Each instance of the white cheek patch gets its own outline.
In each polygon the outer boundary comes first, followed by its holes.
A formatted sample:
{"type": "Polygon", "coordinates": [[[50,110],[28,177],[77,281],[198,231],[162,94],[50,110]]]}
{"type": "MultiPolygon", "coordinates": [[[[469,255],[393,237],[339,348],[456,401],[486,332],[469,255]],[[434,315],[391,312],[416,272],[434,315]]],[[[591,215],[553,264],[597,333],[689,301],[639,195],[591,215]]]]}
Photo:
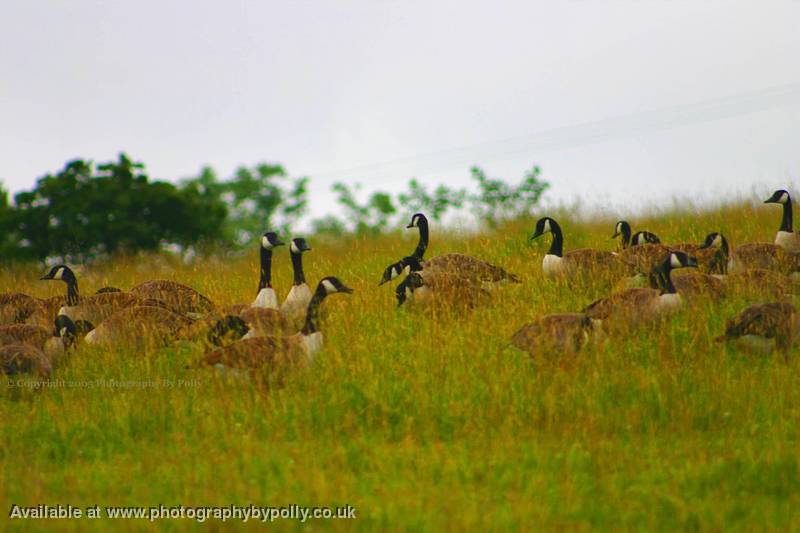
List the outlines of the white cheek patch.
{"type": "Polygon", "coordinates": [[[548,219],[546,219],[544,224],[543,227],[543,233],[552,231],[551,228],[550,220],[548,219]]]}
{"type": "Polygon", "coordinates": [[[266,249],[272,248],[272,246],[267,237],[263,235],[262,240],[262,247],[266,249]]]}
{"type": "Polygon", "coordinates": [[[327,279],[322,281],[322,284],[328,294],[331,294],[337,292],[338,290],[334,285],[334,284],[327,279]]]}
{"type": "Polygon", "coordinates": [[[57,271],[54,277],[56,279],[63,279],[65,269],[62,267],[60,267],[57,271]]]}
{"type": "Polygon", "coordinates": [[[622,231],[622,226],[621,222],[618,222],[615,228],[615,232],[617,233],[621,233],[622,231]]]}
{"type": "Polygon", "coordinates": [[[712,244],[712,246],[719,247],[721,247],[722,243],[721,237],[719,234],[713,239],[712,244]]]}
{"type": "Polygon", "coordinates": [[[670,257],[670,264],[672,268],[681,268],[683,265],[679,258],[676,254],[671,254],[670,257]]]}
{"type": "Polygon", "coordinates": [[[68,331],[66,327],[64,327],[60,329],[59,334],[60,337],[65,337],[68,331]]]}
{"type": "Polygon", "coordinates": [[[293,241],[290,248],[291,248],[291,252],[296,254],[299,253],[300,253],[300,251],[295,242],[293,241]]]}
{"type": "Polygon", "coordinates": [[[789,196],[787,192],[785,192],[781,195],[780,202],[781,203],[787,203],[789,199],[789,196]]]}

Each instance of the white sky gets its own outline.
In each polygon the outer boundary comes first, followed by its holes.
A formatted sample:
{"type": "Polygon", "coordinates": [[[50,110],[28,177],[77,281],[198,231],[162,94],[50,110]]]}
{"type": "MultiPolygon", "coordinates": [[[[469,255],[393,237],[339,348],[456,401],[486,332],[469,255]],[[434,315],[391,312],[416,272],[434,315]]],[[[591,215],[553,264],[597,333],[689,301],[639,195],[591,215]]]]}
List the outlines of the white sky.
{"type": "Polygon", "coordinates": [[[37,2],[0,2],[0,180],[12,191],[30,188],[38,177],[76,156],[105,161],[123,150],[146,164],[152,178],[173,179],[194,175],[207,163],[225,177],[238,165],[267,161],[283,163],[292,175],[310,174],[313,216],[331,210],[330,184],[339,180],[397,192],[412,177],[459,186],[469,184],[468,167],[476,162],[491,174],[515,181],[536,162],[552,185],[550,201],[584,200],[591,205],[619,205],[624,210],[657,203],[665,194],[704,199],[792,185],[800,175],[800,2],[645,1],[637,2],[445,2],[406,0],[336,1],[123,1],[41,0],[37,2]]]}

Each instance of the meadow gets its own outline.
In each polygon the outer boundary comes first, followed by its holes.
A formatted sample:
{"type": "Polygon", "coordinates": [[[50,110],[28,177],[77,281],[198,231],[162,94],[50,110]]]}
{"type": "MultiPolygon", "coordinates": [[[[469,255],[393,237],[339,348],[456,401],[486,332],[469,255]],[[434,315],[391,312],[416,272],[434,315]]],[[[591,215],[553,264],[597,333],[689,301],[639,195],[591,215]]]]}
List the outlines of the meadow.
{"type": "MultiPolygon", "coordinates": [[[[354,295],[334,295],[323,304],[328,312],[321,325],[327,343],[310,371],[293,374],[281,389],[266,390],[250,383],[224,381],[211,369],[186,369],[199,352],[186,344],[148,354],[79,347],[52,379],[69,381],[150,382],[136,386],[63,386],[34,391],[5,386],[0,397],[0,530],[150,530],[250,529],[253,523],[87,519],[68,521],[9,520],[11,503],[118,506],[289,505],[355,506],[356,520],[313,520],[310,529],[341,531],[490,531],[559,529],[710,530],[800,529],[800,480],[798,436],[800,413],[800,364],[796,358],[758,357],[713,342],[727,318],[754,301],[735,296],[716,304],[699,302],[658,326],[611,339],[568,360],[535,361],[507,346],[512,332],[540,313],[578,310],[611,290],[609,284],[588,280],[577,287],[543,278],[540,263],[551,238],[529,241],[535,217],[479,234],[446,233],[432,224],[429,257],[454,250],[502,265],[523,281],[497,290],[488,306],[465,312],[397,310],[392,287],[376,285],[385,266],[413,250],[417,231],[401,230],[376,238],[314,242],[304,261],[309,282],[333,274],[355,289],[354,295]]],[[[77,271],[82,295],[108,284],[125,288],[147,279],[164,277],[190,284],[220,304],[251,301],[259,278],[256,248],[243,257],[204,259],[188,265],[166,256],[121,257],[77,271]]],[[[731,242],[772,241],[781,216],[776,206],[737,204],[701,210],[673,208],[631,221],[635,229],[653,230],[667,242],[700,241],[708,232],[721,230],[731,242]]],[[[565,249],[587,246],[613,250],[618,243],[610,239],[615,219],[578,220],[564,210],[556,216],[565,231],[565,249]]],[[[44,296],[62,293],[63,284],[37,281],[45,270],[35,264],[15,266],[0,272],[0,288],[44,296]]],[[[291,285],[290,255],[284,248],[274,258],[272,282],[282,297],[291,285]]],[[[292,520],[272,523],[279,532],[309,528],[292,520]]]]}

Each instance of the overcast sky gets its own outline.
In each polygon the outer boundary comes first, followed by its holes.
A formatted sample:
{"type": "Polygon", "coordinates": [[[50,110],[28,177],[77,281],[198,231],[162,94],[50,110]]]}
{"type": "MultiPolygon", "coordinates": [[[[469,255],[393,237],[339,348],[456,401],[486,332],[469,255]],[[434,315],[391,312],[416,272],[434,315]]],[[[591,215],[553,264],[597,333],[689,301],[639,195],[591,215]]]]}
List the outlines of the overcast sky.
{"type": "Polygon", "coordinates": [[[41,0],[0,2],[0,182],[13,191],[31,187],[36,178],[75,157],[107,161],[123,150],[146,164],[152,177],[172,180],[196,174],[206,164],[227,177],[237,165],[269,161],[283,163],[292,175],[310,175],[314,216],[329,211],[333,181],[362,182],[366,187],[397,190],[411,177],[468,186],[468,166],[479,163],[492,175],[516,180],[535,162],[552,184],[551,202],[583,198],[585,202],[633,209],[671,195],[704,198],[792,185],[800,175],[800,2],[643,1],[639,2],[448,2],[406,0],[332,1],[123,1],[41,0]]]}

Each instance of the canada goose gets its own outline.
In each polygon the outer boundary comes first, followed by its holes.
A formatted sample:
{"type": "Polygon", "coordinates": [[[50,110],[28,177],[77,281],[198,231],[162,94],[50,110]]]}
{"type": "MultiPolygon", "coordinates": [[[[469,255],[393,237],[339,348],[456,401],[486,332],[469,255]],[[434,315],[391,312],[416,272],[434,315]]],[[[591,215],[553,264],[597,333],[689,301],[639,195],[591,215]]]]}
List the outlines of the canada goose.
{"type": "Polygon", "coordinates": [[[143,305],[138,305],[121,309],[100,323],[86,335],[84,340],[86,344],[90,345],[110,347],[123,346],[128,348],[141,350],[163,346],[174,340],[181,329],[191,326],[195,320],[162,307],[158,307],[143,305]]]}
{"type": "Polygon", "coordinates": [[[563,356],[576,354],[594,335],[602,333],[600,321],[592,319],[583,313],[560,313],[546,315],[526,324],[514,333],[511,339],[511,345],[528,353],[533,359],[550,358],[554,355],[563,356]]]}
{"type": "Polygon", "coordinates": [[[479,282],[463,276],[438,270],[417,270],[409,273],[406,277],[395,289],[396,299],[400,308],[406,301],[412,301],[415,305],[420,304],[430,306],[438,305],[453,308],[472,308],[485,302],[492,296],[479,282]]]}
{"type": "Polygon", "coordinates": [[[535,230],[531,238],[533,240],[547,233],[552,233],[553,237],[549,250],[542,260],[542,268],[545,275],[552,276],[574,273],[578,270],[591,271],[619,271],[623,266],[612,252],[586,248],[573,250],[563,253],[563,233],[558,223],[550,217],[543,217],[537,221],[535,230]]]}
{"type": "Polygon", "coordinates": [[[612,317],[618,317],[622,319],[623,325],[633,325],[645,320],[653,319],[678,309],[682,304],[682,298],[677,292],[672,280],[671,271],[676,268],[691,267],[696,266],[696,260],[682,252],[670,252],[665,260],[655,270],[663,285],[662,289],[646,288],[632,288],[595,301],[581,311],[591,318],[605,321],[612,317]]]}
{"type": "Polygon", "coordinates": [[[668,245],[669,249],[676,251],[682,251],[696,258],[698,262],[698,268],[703,272],[710,274],[723,275],[727,274],[728,264],[730,253],[730,248],[727,239],[720,232],[712,232],[707,235],[702,243],[698,244],[689,243],[673,244],[668,245]]]}
{"type": "Polygon", "coordinates": [[[268,336],[243,339],[208,353],[202,360],[202,364],[225,368],[262,368],[271,374],[295,367],[304,367],[309,365],[318,351],[322,347],[323,337],[316,324],[320,305],[328,295],[338,293],[350,293],[354,292],[337,278],[332,276],[321,279],[306,310],[305,324],[301,332],[287,337],[268,336]]]}
{"type": "Polygon", "coordinates": [[[15,324],[24,323],[35,313],[41,310],[41,306],[40,301],[36,298],[26,294],[17,292],[0,293],[0,324],[15,324]]]}
{"type": "Polygon", "coordinates": [[[303,268],[302,253],[312,250],[304,238],[293,238],[290,247],[294,278],[293,285],[280,308],[280,311],[292,321],[295,322],[301,320],[312,298],[311,290],[306,281],[303,268]]]}
{"type": "Polygon", "coordinates": [[[284,244],[278,237],[275,232],[267,232],[262,235],[260,246],[260,276],[257,296],[255,300],[251,305],[255,308],[259,308],[278,309],[278,301],[277,296],[271,284],[271,268],[273,248],[284,244]]]}
{"type": "Polygon", "coordinates": [[[12,344],[25,344],[33,346],[42,351],[53,363],[57,363],[65,352],[73,345],[80,331],[74,322],[66,316],[60,315],[54,319],[54,328],[49,329],[41,326],[29,324],[16,324],[0,326],[0,346],[12,344]]]}
{"type": "Polygon", "coordinates": [[[79,297],[78,283],[73,271],[67,265],[56,265],[44,276],[39,279],[44,280],[60,280],[66,284],[67,288],[66,298],[64,304],[58,311],[58,315],[66,315],[74,322],[81,320],[94,324],[99,324],[120,309],[147,302],[147,300],[128,292],[107,292],[96,294],[83,298],[79,297]]]}
{"type": "Polygon", "coordinates": [[[184,284],[170,280],[157,279],[144,282],[130,289],[130,293],[144,300],[157,300],[162,302],[172,311],[195,318],[201,317],[215,312],[216,308],[212,301],[196,290],[184,284]]]}
{"type": "Polygon", "coordinates": [[[17,376],[21,374],[29,374],[46,379],[50,377],[53,369],[51,361],[43,351],[32,344],[15,343],[2,346],[0,346],[0,368],[3,374],[10,376],[17,376]]]}
{"type": "Polygon", "coordinates": [[[379,286],[398,277],[405,272],[411,261],[417,260],[425,271],[434,269],[453,274],[486,284],[494,284],[504,282],[520,283],[520,279],[516,275],[486,261],[467,255],[459,253],[449,253],[434,257],[428,260],[423,259],[429,240],[429,230],[427,218],[421,213],[416,213],[407,228],[418,227],[420,234],[420,239],[414,253],[387,267],[384,271],[379,286]]]}
{"type": "Polygon", "coordinates": [[[659,244],[661,241],[656,235],[648,231],[639,231],[633,234],[630,224],[626,221],[620,219],[615,226],[615,230],[612,238],[621,237],[621,248],[624,249],[629,247],[647,243],[659,244]]]}
{"type": "Polygon", "coordinates": [[[419,231],[419,240],[417,246],[412,254],[412,256],[420,260],[422,260],[429,244],[429,227],[427,217],[422,213],[417,213],[412,216],[411,222],[405,228],[410,229],[416,227],[419,231]]]}
{"type": "Polygon", "coordinates": [[[746,243],[736,247],[731,252],[727,267],[728,272],[732,273],[741,272],[752,269],[766,269],[787,274],[798,269],[797,254],[786,251],[783,247],[769,243],[757,243],[746,243]]]}
{"type": "Polygon", "coordinates": [[[793,210],[791,197],[787,190],[777,190],[763,203],[772,203],[782,205],[783,211],[781,224],[775,238],[774,243],[789,252],[795,253],[800,252],[800,240],[795,232],[793,232],[793,210]]]}
{"type": "Polygon", "coordinates": [[[721,279],[710,274],[694,272],[672,276],[672,281],[675,287],[675,290],[690,302],[698,298],[706,298],[715,301],[725,298],[727,294],[726,285],[721,279]]]}
{"type": "Polygon", "coordinates": [[[762,304],[751,305],[738,314],[727,321],[725,332],[722,336],[716,338],[715,341],[720,342],[736,340],[741,340],[746,347],[765,351],[770,349],[773,343],[778,350],[782,352],[787,360],[789,351],[800,333],[800,316],[793,304],[782,302],[770,302],[762,304]]]}
{"type": "Polygon", "coordinates": [[[631,246],[614,254],[620,261],[640,274],[649,275],[654,269],[663,264],[665,260],[670,256],[671,249],[661,244],[649,243],[645,243],[635,246],[631,246]]]}

